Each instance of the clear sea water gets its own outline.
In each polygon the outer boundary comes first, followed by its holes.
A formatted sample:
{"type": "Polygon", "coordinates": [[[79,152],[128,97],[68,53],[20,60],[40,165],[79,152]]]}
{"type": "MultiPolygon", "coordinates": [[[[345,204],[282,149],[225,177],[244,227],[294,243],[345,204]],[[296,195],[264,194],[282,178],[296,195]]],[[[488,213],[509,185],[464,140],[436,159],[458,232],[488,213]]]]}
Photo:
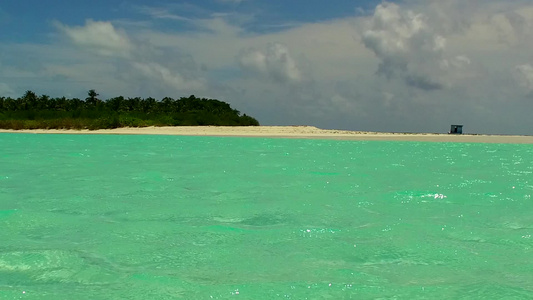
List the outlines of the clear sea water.
{"type": "Polygon", "coordinates": [[[312,140],[212,137],[0,134],[0,299],[533,299],[533,145],[312,140]]]}

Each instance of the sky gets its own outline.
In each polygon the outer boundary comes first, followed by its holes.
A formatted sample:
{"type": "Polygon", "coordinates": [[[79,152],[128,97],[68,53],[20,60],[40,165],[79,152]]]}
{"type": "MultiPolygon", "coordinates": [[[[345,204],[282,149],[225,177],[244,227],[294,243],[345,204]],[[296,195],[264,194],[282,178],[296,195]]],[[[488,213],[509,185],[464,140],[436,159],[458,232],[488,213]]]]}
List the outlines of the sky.
{"type": "Polygon", "coordinates": [[[308,125],[322,128],[394,132],[447,132],[452,124],[464,125],[464,133],[516,134],[533,135],[533,0],[408,0],[398,1],[348,0],[220,0],[164,1],[117,0],[69,1],[3,0],[0,4],[0,96],[18,97],[28,90],[54,97],[63,96],[85,98],[88,90],[95,89],[103,99],[119,96],[132,97],[177,98],[192,95],[223,100],[240,111],[257,118],[262,125],[308,125]]]}

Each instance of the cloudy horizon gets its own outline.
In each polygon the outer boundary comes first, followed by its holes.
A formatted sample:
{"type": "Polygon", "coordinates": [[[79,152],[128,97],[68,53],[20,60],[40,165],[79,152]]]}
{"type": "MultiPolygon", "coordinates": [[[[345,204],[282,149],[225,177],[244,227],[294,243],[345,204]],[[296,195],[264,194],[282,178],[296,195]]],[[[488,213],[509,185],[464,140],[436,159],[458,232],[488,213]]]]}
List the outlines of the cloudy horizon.
{"type": "Polygon", "coordinates": [[[27,90],[56,97],[63,96],[85,98],[88,89],[96,89],[104,100],[115,96],[164,98],[194,95],[226,101],[235,108],[258,119],[262,125],[310,125],[322,128],[398,132],[446,132],[451,124],[464,124],[466,133],[518,134],[533,135],[533,14],[533,2],[520,0],[502,1],[453,0],[359,1],[339,0],[334,6],[322,1],[199,0],[194,2],[164,1],[157,2],[100,0],[89,3],[69,3],[8,0],[0,4],[0,25],[4,34],[0,39],[0,96],[20,97],[27,90]]]}

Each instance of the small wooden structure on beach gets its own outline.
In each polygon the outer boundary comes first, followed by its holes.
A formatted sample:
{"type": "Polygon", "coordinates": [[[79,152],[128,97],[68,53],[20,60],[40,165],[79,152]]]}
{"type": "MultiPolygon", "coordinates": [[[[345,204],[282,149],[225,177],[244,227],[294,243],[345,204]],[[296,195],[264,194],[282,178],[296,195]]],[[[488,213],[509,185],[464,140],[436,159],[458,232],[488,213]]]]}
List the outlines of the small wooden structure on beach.
{"type": "Polygon", "coordinates": [[[451,128],[449,134],[462,134],[463,132],[463,125],[451,125],[451,128]]]}

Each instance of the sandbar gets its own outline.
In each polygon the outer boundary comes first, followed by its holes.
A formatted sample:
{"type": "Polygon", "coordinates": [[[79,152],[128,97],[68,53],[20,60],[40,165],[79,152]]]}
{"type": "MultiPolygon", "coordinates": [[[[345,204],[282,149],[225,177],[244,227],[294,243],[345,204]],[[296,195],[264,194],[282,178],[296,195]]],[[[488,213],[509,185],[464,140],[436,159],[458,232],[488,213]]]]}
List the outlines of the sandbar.
{"type": "Polygon", "coordinates": [[[67,130],[43,129],[21,130],[8,130],[0,129],[0,133],[22,133],[45,134],[105,134],[128,135],[166,135],[244,137],[287,138],[312,139],[323,139],[369,141],[411,141],[434,142],[456,142],[479,143],[502,143],[533,144],[533,136],[517,135],[504,135],[466,134],[458,135],[454,134],[424,133],[393,133],[326,129],[322,129],[312,126],[166,126],[164,127],[119,128],[113,129],[91,130],[67,130]]]}

